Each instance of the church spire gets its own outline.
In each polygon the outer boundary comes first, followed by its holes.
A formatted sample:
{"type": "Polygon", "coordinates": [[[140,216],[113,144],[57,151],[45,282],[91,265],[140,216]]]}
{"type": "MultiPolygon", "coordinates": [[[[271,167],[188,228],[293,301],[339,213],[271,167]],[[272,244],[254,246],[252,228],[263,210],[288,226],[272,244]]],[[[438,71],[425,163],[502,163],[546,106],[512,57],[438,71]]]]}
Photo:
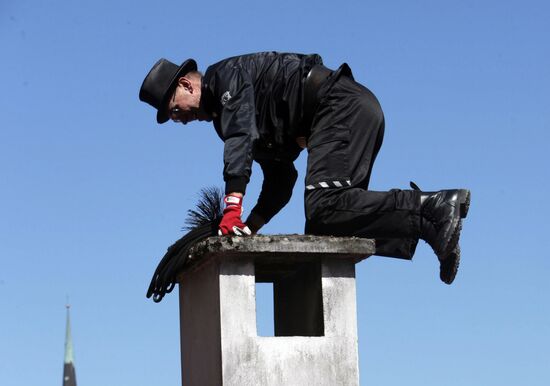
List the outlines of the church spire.
{"type": "Polygon", "coordinates": [[[70,320],[70,304],[65,305],[67,309],[66,324],[65,349],[64,369],[63,374],[63,386],[77,386],[76,377],[74,363],[74,359],[72,339],[71,333],[70,320]]]}

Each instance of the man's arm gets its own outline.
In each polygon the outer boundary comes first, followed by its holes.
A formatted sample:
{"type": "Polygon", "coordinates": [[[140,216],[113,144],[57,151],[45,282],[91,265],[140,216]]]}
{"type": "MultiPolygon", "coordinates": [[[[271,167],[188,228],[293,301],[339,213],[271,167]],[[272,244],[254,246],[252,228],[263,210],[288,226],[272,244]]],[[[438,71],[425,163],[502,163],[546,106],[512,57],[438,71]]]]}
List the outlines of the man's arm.
{"type": "Polygon", "coordinates": [[[217,92],[221,97],[222,108],[219,125],[224,144],[224,166],[223,175],[226,183],[225,190],[226,195],[235,192],[244,194],[250,178],[254,144],[258,137],[258,131],[255,118],[255,105],[253,85],[247,74],[234,67],[230,72],[223,74],[223,79],[219,80],[217,92]]]}
{"type": "Polygon", "coordinates": [[[262,161],[260,163],[264,176],[261,192],[256,205],[247,219],[246,223],[252,232],[255,233],[266,223],[270,221],[289,201],[291,197],[293,188],[297,179],[297,172],[292,162],[288,161],[276,161],[262,161]]]}
{"type": "Polygon", "coordinates": [[[224,199],[225,206],[224,213],[219,229],[219,235],[249,235],[251,232],[241,219],[243,198],[250,177],[254,146],[258,136],[255,118],[255,105],[253,85],[247,74],[237,68],[233,68],[223,73],[217,74],[219,78],[216,95],[221,95],[220,102],[223,106],[220,116],[219,125],[221,137],[224,141],[224,168],[223,172],[225,183],[225,191],[226,195],[224,199]]]}

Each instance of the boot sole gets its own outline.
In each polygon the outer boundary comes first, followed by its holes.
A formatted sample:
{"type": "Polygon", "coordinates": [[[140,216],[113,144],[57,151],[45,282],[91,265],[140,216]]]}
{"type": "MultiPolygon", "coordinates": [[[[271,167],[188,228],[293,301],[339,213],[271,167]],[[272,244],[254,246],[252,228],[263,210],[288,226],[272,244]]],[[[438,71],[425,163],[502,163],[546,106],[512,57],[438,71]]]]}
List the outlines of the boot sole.
{"type": "Polygon", "coordinates": [[[463,189],[459,191],[459,200],[458,200],[460,204],[460,217],[463,219],[467,217],[467,214],[469,210],[470,204],[470,200],[471,194],[469,190],[463,189]]]}
{"type": "Polygon", "coordinates": [[[459,240],[462,226],[462,219],[466,218],[469,210],[471,194],[469,190],[464,189],[460,189],[458,192],[458,199],[457,197],[459,215],[455,217],[453,221],[453,225],[454,229],[448,243],[444,253],[440,260],[445,260],[453,251],[457,245],[459,240]]]}
{"type": "Polygon", "coordinates": [[[452,284],[457,274],[460,262],[460,248],[458,243],[455,248],[449,255],[447,259],[440,263],[440,278],[444,283],[449,285],[452,284]]]}

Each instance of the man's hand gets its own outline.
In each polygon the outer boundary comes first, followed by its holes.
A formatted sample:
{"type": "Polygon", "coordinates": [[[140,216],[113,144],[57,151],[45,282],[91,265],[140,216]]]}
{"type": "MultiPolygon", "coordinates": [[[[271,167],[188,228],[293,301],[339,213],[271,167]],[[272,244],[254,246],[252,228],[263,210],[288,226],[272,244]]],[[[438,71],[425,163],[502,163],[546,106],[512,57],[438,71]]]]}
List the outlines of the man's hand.
{"type": "Polygon", "coordinates": [[[234,234],[238,236],[251,235],[251,231],[246,224],[242,223],[241,216],[243,211],[242,206],[242,202],[243,198],[241,193],[230,193],[225,196],[224,201],[226,206],[223,212],[223,217],[220,223],[218,233],[220,236],[234,234]]]}

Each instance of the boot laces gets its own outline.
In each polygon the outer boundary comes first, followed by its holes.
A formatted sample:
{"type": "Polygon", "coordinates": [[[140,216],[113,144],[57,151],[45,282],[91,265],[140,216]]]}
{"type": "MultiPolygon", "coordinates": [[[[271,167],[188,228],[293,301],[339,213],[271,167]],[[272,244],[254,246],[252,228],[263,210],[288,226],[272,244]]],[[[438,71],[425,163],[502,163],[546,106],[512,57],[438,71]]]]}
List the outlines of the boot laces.
{"type": "MultiPolygon", "coordinates": [[[[441,226],[435,217],[431,212],[432,211],[422,211],[421,216],[432,224],[436,230],[436,231],[440,231],[441,226]]],[[[421,188],[414,182],[410,180],[410,187],[414,190],[420,192],[422,192],[421,188]]]]}

